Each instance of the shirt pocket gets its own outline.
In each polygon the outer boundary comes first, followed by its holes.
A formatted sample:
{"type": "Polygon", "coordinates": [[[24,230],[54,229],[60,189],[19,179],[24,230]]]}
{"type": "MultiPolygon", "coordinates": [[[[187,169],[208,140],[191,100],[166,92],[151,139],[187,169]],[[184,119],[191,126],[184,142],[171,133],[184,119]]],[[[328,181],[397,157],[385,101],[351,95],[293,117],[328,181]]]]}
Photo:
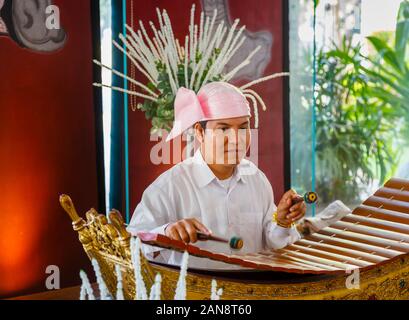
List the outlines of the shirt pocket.
{"type": "Polygon", "coordinates": [[[262,214],[263,214],[261,210],[258,210],[249,206],[241,206],[237,204],[233,203],[234,204],[230,203],[229,210],[229,222],[233,225],[238,225],[242,226],[249,225],[254,225],[260,223],[261,226],[262,220],[262,214]]]}
{"type": "Polygon", "coordinates": [[[240,212],[239,221],[241,225],[258,225],[260,228],[262,224],[262,217],[263,213],[260,211],[242,211],[240,212]]]}

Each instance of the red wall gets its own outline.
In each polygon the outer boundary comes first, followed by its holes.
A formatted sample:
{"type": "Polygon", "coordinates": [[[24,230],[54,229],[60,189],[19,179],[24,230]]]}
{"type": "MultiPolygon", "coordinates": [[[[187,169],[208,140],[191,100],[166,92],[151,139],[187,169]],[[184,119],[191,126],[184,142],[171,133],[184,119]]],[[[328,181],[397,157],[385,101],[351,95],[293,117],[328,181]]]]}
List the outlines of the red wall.
{"type": "MultiPolygon", "coordinates": [[[[266,103],[268,109],[265,113],[259,108],[260,119],[259,142],[259,168],[265,172],[273,187],[276,198],[281,197],[284,190],[283,114],[282,78],[263,83],[254,87],[263,98],[266,103]]],[[[240,25],[246,25],[247,30],[255,32],[263,30],[270,31],[273,37],[273,43],[270,63],[265,71],[265,75],[283,71],[282,43],[282,0],[245,0],[235,1],[229,0],[231,19],[240,18],[240,25]]],[[[164,165],[158,166],[152,164],[149,158],[150,151],[155,142],[149,142],[149,136],[150,122],[146,120],[143,113],[138,110],[129,114],[129,142],[130,154],[129,158],[130,174],[130,206],[131,214],[138,203],[144,190],[158,175],[170,167],[164,165]]],[[[139,19],[145,22],[151,20],[158,25],[155,7],[166,9],[170,17],[176,38],[183,39],[188,30],[191,4],[196,3],[196,21],[199,21],[200,10],[201,6],[200,1],[162,0],[154,0],[144,3],[143,8],[135,5],[133,16],[135,27],[139,19]]],[[[130,0],[128,2],[128,24],[131,24],[130,0]]],[[[141,81],[147,81],[141,77],[141,81]]]]}
{"type": "Polygon", "coordinates": [[[0,37],[0,201],[1,205],[0,242],[0,298],[35,292],[45,291],[46,269],[48,265],[60,266],[62,287],[79,284],[79,268],[89,270],[90,264],[71,226],[70,220],[60,206],[58,200],[60,193],[68,193],[73,199],[80,214],[98,204],[97,193],[96,159],[93,98],[92,93],[92,48],[90,2],[82,0],[60,1],[53,2],[60,7],[62,25],[68,34],[66,46],[56,53],[44,54],[34,53],[19,47],[8,38],[0,37]]]}

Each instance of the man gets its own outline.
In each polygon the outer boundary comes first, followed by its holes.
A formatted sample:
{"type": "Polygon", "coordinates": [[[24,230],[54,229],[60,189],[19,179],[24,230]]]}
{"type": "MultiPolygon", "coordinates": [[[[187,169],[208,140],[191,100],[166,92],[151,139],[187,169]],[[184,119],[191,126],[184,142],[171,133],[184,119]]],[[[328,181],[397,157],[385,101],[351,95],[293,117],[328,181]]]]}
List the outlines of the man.
{"type": "MultiPolygon", "coordinates": [[[[134,235],[141,231],[164,234],[173,239],[195,244],[202,249],[230,254],[237,253],[226,244],[212,241],[197,241],[197,231],[227,238],[238,236],[243,239],[244,245],[238,253],[254,253],[268,248],[279,249],[297,240],[301,237],[292,224],[304,216],[306,208],[303,202],[293,205],[293,201],[298,195],[292,190],[285,193],[276,208],[272,187],[265,175],[250,161],[243,159],[250,145],[250,111],[247,100],[237,88],[225,82],[214,82],[204,86],[197,95],[191,90],[180,88],[175,99],[175,124],[168,137],[168,141],[179,136],[190,127],[194,126],[196,138],[200,142],[200,146],[192,158],[186,159],[161,175],[145,190],[141,201],[136,208],[128,228],[129,232],[134,235]]],[[[144,252],[150,259],[176,265],[181,263],[182,253],[144,245],[144,252]]],[[[236,269],[231,265],[202,258],[190,257],[189,268],[220,269],[236,269]]]]}

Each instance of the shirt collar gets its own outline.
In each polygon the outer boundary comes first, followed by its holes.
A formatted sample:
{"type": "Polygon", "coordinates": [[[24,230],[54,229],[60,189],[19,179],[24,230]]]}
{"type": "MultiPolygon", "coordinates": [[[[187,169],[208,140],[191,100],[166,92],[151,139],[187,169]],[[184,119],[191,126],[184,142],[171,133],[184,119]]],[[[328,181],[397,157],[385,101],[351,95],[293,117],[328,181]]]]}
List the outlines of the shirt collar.
{"type": "MultiPolygon", "coordinates": [[[[194,178],[197,184],[200,188],[205,186],[209,184],[217,178],[204,160],[199,147],[195,152],[193,158],[192,157],[194,168],[194,178]]],[[[236,181],[241,181],[246,184],[246,182],[241,170],[242,162],[235,167],[233,174],[233,179],[236,179],[236,181]]]]}

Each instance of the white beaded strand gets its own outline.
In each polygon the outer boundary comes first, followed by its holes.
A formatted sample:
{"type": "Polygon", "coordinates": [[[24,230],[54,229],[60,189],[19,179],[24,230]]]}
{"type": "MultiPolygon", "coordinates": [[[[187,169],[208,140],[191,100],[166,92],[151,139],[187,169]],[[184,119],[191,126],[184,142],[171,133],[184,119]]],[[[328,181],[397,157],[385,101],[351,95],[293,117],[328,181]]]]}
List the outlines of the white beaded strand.
{"type": "Polygon", "coordinates": [[[124,300],[123,287],[123,283],[121,269],[119,265],[115,265],[116,274],[117,278],[117,285],[116,300],[124,300]]]}
{"type": "Polygon", "coordinates": [[[179,277],[177,284],[174,300],[186,300],[186,278],[187,274],[188,262],[189,255],[187,251],[185,251],[183,255],[181,267],[179,277]]]}
{"type": "Polygon", "coordinates": [[[103,300],[107,300],[109,299],[109,295],[108,290],[102,276],[101,272],[100,267],[96,259],[92,259],[91,261],[93,266],[97,281],[100,293],[100,299],[103,300]]]}
{"type": "Polygon", "coordinates": [[[88,300],[95,300],[95,298],[92,287],[91,288],[90,282],[87,275],[86,274],[82,269],[80,272],[80,277],[82,281],[80,296],[80,300],[84,300],[86,299],[86,295],[88,295],[88,300]]]}
{"type": "Polygon", "coordinates": [[[132,237],[131,240],[131,256],[134,268],[136,291],[135,301],[136,300],[147,300],[147,293],[145,284],[142,275],[140,255],[141,253],[140,247],[141,249],[141,243],[139,238],[136,238],[132,237]]]}

